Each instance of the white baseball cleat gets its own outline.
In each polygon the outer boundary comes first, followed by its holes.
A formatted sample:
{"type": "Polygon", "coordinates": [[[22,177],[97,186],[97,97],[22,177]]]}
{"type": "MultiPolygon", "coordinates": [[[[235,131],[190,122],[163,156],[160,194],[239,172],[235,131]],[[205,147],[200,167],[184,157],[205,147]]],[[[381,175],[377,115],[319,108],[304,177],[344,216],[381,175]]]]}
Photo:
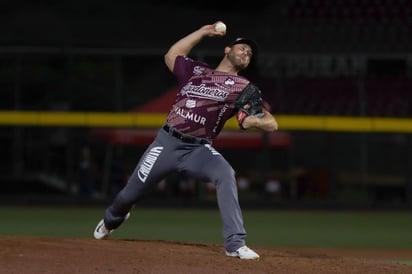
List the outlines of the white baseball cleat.
{"type": "Polygon", "coordinates": [[[226,255],[232,257],[238,257],[241,259],[248,259],[257,260],[261,257],[258,254],[251,249],[246,246],[241,247],[233,252],[226,251],[226,255]]]}
{"type": "MultiPolygon", "coordinates": [[[[107,238],[114,230],[114,229],[111,230],[107,229],[104,223],[104,219],[100,220],[94,231],[94,238],[99,240],[107,238]]],[[[128,212],[124,218],[124,221],[128,220],[130,216],[130,212],[129,213],[128,212]]]]}

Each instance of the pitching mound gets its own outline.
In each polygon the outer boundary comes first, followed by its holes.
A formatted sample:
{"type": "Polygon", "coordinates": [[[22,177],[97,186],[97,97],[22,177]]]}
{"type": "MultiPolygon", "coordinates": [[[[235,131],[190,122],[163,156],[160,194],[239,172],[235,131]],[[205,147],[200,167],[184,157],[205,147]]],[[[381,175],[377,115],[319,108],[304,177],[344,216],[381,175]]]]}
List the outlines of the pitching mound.
{"type": "Polygon", "coordinates": [[[336,273],[357,273],[361,274],[370,273],[376,274],[383,273],[412,273],[412,267],[396,262],[411,260],[412,256],[412,250],[389,251],[375,250],[354,250],[282,248],[275,248],[253,247],[261,256],[260,261],[246,261],[225,256],[223,246],[219,245],[181,243],[160,241],[120,240],[114,239],[106,240],[33,237],[0,237],[0,273],[41,273],[45,274],[52,273],[143,273],[203,273],[207,274],[224,273],[280,273],[284,274],[293,273],[327,274],[336,273]]]}

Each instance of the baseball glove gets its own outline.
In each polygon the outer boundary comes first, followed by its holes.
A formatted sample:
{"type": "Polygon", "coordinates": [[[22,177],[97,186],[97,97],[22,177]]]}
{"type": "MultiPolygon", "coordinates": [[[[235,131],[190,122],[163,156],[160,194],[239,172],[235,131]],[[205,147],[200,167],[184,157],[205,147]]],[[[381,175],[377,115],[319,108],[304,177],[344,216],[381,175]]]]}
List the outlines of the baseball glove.
{"type": "Polygon", "coordinates": [[[253,115],[259,117],[263,117],[262,101],[263,101],[260,89],[253,83],[249,83],[242,91],[238,96],[235,102],[235,106],[238,111],[237,112],[236,117],[240,128],[244,129],[242,125],[246,117],[253,115]]]}

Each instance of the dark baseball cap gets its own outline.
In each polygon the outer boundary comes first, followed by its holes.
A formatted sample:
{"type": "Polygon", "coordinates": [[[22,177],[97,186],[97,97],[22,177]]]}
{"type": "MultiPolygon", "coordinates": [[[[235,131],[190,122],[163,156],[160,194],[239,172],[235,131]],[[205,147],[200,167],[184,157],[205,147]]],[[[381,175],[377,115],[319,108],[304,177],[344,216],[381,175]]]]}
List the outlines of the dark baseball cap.
{"type": "Polygon", "coordinates": [[[258,46],[256,42],[254,40],[246,38],[241,37],[237,37],[230,45],[232,46],[238,44],[246,44],[250,46],[251,47],[253,56],[257,56],[258,52],[258,46]]]}

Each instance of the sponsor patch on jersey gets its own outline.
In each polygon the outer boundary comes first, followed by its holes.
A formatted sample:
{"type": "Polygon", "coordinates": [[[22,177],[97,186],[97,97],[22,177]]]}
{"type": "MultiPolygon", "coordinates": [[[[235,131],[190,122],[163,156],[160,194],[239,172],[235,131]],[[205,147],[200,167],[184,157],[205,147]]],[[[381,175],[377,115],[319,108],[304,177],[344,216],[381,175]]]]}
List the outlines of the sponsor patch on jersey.
{"type": "Polygon", "coordinates": [[[189,99],[185,102],[187,103],[185,104],[187,108],[192,108],[196,107],[196,101],[191,99],[189,99]]]}
{"type": "Polygon", "coordinates": [[[220,111],[216,120],[215,126],[214,127],[212,131],[215,133],[217,132],[218,128],[219,128],[222,121],[222,118],[225,113],[229,108],[228,104],[225,104],[220,111]]]}
{"type": "Polygon", "coordinates": [[[191,121],[193,121],[199,124],[204,125],[205,125],[206,121],[206,118],[197,114],[194,114],[194,113],[178,107],[176,105],[174,108],[174,112],[179,116],[191,121]]]}
{"type": "Polygon", "coordinates": [[[225,85],[230,86],[234,85],[235,83],[235,81],[231,78],[229,78],[225,80],[224,83],[225,85]]]}
{"type": "Polygon", "coordinates": [[[200,66],[195,66],[193,69],[193,74],[196,75],[201,75],[205,70],[205,68],[200,66]]]}

